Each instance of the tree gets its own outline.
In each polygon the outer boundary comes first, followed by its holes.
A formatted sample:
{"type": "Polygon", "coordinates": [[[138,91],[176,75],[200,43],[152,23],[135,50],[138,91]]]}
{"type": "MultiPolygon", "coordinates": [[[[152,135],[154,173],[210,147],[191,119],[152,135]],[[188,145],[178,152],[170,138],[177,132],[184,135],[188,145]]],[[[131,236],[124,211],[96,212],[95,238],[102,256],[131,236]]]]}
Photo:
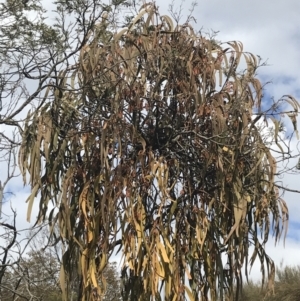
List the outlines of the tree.
{"type": "Polygon", "coordinates": [[[28,113],[19,154],[21,171],[25,182],[27,172],[32,190],[28,207],[29,216],[35,197],[39,195],[39,222],[48,218],[51,227],[58,222],[60,239],[66,244],[61,271],[63,298],[68,299],[68,280],[72,261],[80,257],[80,285],[79,300],[99,300],[104,290],[96,279],[101,280],[106,263],[116,249],[122,250],[124,255],[123,281],[124,289],[123,299],[140,300],[159,299],[162,292],[165,300],[184,300],[187,295],[190,300],[214,300],[226,294],[230,300],[237,299],[241,285],[241,268],[248,276],[248,261],[251,267],[257,256],[262,263],[263,282],[267,266],[269,287],[274,282],[275,268],[273,261],[265,252],[264,246],[269,236],[271,216],[276,242],[286,228],[288,217],[287,206],[280,196],[280,187],[274,178],[283,171],[277,169],[277,163],[290,157],[288,146],[279,144],[283,140],[280,114],[287,114],[291,119],[297,134],[296,116],[300,105],[292,96],[286,95],[266,111],[262,112],[262,85],[255,76],[260,63],[257,57],[244,51],[241,42],[220,43],[195,31],[189,23],[175,24],[170,16],[161,16],[155,4],[144,4],[136,16],[127,19],[126,28],[110,21],[113,13],[110,9],[89,27],[81,44],[76,62],[57,73],[56,84],[49,87],[43,100],[36,110],[28,113]],[[269,132],[260,121],[273,120],[275,127],[269,132]],[[49,200],[59,209],[47,212],[49,200]],[[243,59],[247,67],[243,73],[238,67],[243,59]],[[281,110],[282,102],[292,107],[287,111],[281,110]],[[254,246],[253,254],[249,254],[250,245],[254,246]],[[275,153],[271,145],[276,145],[275,153]]]}
{"type": "Polygon", "coordinates": [[[8,280],[6,277],[7,270],[18,263],[22,253],[24,250],[20,243],[20,241],[18,238],[18,231],[16,225],[17,212],[11,207],[11,212],[13,216],[11,223],[8,221],[6,215],[2,213],[2,206],[4,202],[5,198],[5,189],[9,183],[16,175],[16,148],[14,147],[15,141],[15,133],[13,133],[13,137],[8,144],[0,144],[0,163],[5,162],[7,165],[7,170],[6,175],[3,171],[3,173],[6,177],[3,183],[0,179],[0,297],[3,297],[2,289],[6,284],[8,280]]]}
{"type": "MultiPolygon", "coordinates": [[[[63,38],[67,31],[59,35],[56,29],[46,24],[44,16],[45,11],[37,0],[26,1],[16,0],[8,0],[0,2],[0,38],[1,42],[0,49],[0,160],[1,167],[0,184],[0,240],[0,292],[5,285],[7,278],[3,276],[9,268],[17,265],[24,251],[16,224],[16,211],[12,208],[12,221],[8,211],[3,210],[3,205],[6,201],[8,183],[17,175],[17,154],[24,116],[21,113],[30,106],[37,107],[42,103],[39,98],[41,92],[43,93],[50,83],[48,79],[52,78],[62,62],[70,58],[67,45],[63,43],[63,38]]],[[[73,50],[81,46],[73,44],[73,50]]],[[[69,43],[73,41],[68,38],[69,43]]],[[[62,30],[66,29],[62,26],[62,30]]]]}
{"type": "MultiPolygon", "coordinates": [[[[90,30],[99,19],[104,11],[111,9],[117,10],[120,5],[109,6],[96,1],[60,1],[56,3],[56,19],[49,24],[45,17],[46,11],[43,6],[49,3],[36,0],[25,1],[19,0],[7,0],[0,4],[0,37],[1,41],[0,50],[0,153],[1,171],[3,165],[7,163],[7,178],[0,182],[0,219],[8,181],[15,177],[16,161],[16,152],[20,145],[20,136],[23,132],[22,127],[24,120],[24,109],[29,108],[33,110],[41,108],[47,98],[42,97],[44,93],[59,85],[61,78],[61,71],[67,66],[73,64],[74,58],[86,42],[90,30]]],[[[43,280],[43,286],[36,288],[37,281],[27,278],[22,274],[17,274],[19,270],[26,270],[26,265],[31,265],[33,274],[41,271],[33,268],[32,261],[39,259],[38,269],[47,262],[43,256],[49,252],[34,251],[29,254],[29,259],[23,256],[27,245],[23,248],[19,230],[16,226],[16,212],[13,211],[14,217],[12,222],[8,222],[7,210],[0,224],[1,251],[0,256],[0,291],[1,299],[8,295],[10,300],[21,298],[25,300],[29,298],[51,298],[50,294],[44,295],[43,290],[49,285],[43,280]],[[12,294],[6,294],[9,290],[12,294]],[[15,287],[10,286],[13,282],[15,287]]],[[[75,280],[72,276],[68,281],[75,285],[75,280]]],[[[73,266],[77,269],[76,259],[72,259],[73,266]]],[[[116,293],[119,287],[115,284],[116,293]]],[[[76,290],[80,285],[78,280],[76,290]]],[[[74,287],[70,288],[72,295],[74,287]]],[[[109,265],[108,270],[113,267],[109,265]]]]}
{"type": "MultiPolygon", "coordinates": [[[[30,252],[16,265],[9,267],[5,273],[5,279],[2,283],[2,288],[1,297],[3,301],[22,300],[56,301],[62,300],[62,296],[61,292],[59,279],[60,263],[50,250],[39,250],[41,251],[30,252]]],[[[109,263],[106,267],[103,273],[106,283],[106,293],[102,300],[107,301],[116,301],[120,300],[120,282],[115,263],[109,263]]],[[[77,291],[78,287],[73,286],[70,293],[70,300],[77,300],[77,291]]],[[[71,282],[76,283],[76,275],[75,273],[71,282]]]]}
{"type": "MultiPolygon", "coordinates": [[[[19,261],[9,265],[3,273],[3,280],[0,285],[1,291],[0,296],[2,301],[27,300],[50,301],[57,301],[62,300],[62,295],[60,285],[60,279],[59,275],[61,260],[60,247],[56,245],[53,246],[53,238],[50,239],[48,229],[43,226],[28,232],[28,238],[31,242],[28,244],[29,252],[25,255],[18,257],[19,261]]],[[[103,298],[104,301],[116,301],[120,300],[121,287],[120,278],[118,274],[116,264],[109,262],[103,272],[106,289],[106,294],[103,298]]],[[[78,278],[78,264],[75,264],[69,279],[70,285],[70,300],[77,300],[79,283],[78,278]]],[[[103,279],[98,283],[103,286],[103,279]]]]}
{"type": "Polygon", "coordinates": [[[28,300],[51,301],[61,300],[61,292],[59,284],[59,276],[60,264],[50,251],[42,251],[30,252],[20,260],[19,264],[8,270],[6,274],[7,283],[3,292],[3,300],[28,300]]]}
{"type": "Polygon", "coordinates": [[[16,214],[14,211],[14,216],[13,223],[12,225],[4,222],[0,222],[0,231],[1,229],[0,236],[1,241],[0,254],[1,258],[0,265],[0,296],[2,296],[2,288],[3,282],[5,278],[5,274],[8,268],[15,263],[15,259],[11,258],[11,254],[13,249],[17,244],[17,240],[16,219],[16,214]]]}
{"type": "Polygon", "coordinates": [[[0,49],[0,122],[1,129],[0,134],[0,158],[4,158],[4,152],[20,146],[18,134],[22,134],[22,125],[24,121],[24,110],[33,110],[41,108],[47,98],[42,97],[44,93],[60,83],[62,71],[67,66],[74,62],[74,58],[88,39],[88,32],[100,18],[103,11],[108,10],[110,7],[93,0],[81,1],[72,1],[72,5],[66,0],[55,3],[56,8],[55,20],[50,25],[46,17],[47,12],[40,1],[36,0],[25,1],[21,0],[7,0],[0,2],[0,20],[1,24],[0,33],[1,44],[0,49]],[[77,20],[73,23],[69,20],[70,16],[77,20]]]}
{"type": "MultiPolygon", "coordinates": [[[[41,251],[31,252],[24,257],[19,264],[8,269],[5,274],[5,282],[3,280],[2,301],[23,300],[56,301],[62,300],[62,295],[60,285],[59,273],[60,269],[60,262],[56,259],[51,252],[40,250],[41,251]]],[[[120,300],[120,282],[115,263],[108,263],[103,272],[103,276],[106,282],[106,293],[102,300],[105,301],[116,301],[120,300]]],[[[77,300],[78,292],[78,287],[72,286],[70,293],[70,300],[77,300]]],[[[76,283],[76,273],[70,281],[76,283]]]]}

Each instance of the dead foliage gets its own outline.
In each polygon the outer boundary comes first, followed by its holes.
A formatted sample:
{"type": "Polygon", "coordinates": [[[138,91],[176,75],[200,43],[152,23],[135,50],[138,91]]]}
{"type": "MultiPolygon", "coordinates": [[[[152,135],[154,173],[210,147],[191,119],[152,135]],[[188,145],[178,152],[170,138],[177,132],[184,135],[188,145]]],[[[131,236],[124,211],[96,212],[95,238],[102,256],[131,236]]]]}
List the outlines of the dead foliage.
{"type": "MultiPolygon", "coordinates": [[[[28,220],[35,198],[39,198],[39,221],[48,218],[51,225],[59,222],[61,239],[65,242],[66,247],[61,274],[61,285],[64,290],[68,272],[68,260],[80,249],[79,270],[82,276],[82,300],[96,300],[101,298],[103,285],[99,285],[103,269],[112,253],[117,250],[122,252],[124,261],[122,274],[124,285],[123,300],[155,299],[161,291],[167,300],[184,300],[186,295],[191,300],[214,300],[226,294],[230,299],[234,298],[234,285],[240,290],[242,267],[247,273],[257,256],[262,264],[262,276],[265,281],[265,267],[270,288],[274,280],[275,272],[274,263],[264,250],[272,225],[277,241],[287,228],[288,210],[275,185],[276,161],[265,141],[258,123],[265,117],[261,111],[262,87],[255,74],[258,64],[257,56],[244,52],[241,42],[218,43],[195,32],[190,24],[176,25],[169,16],[161,16],[154,5],[145,4],[127,27],[113,34],[106,16],[94,27],[72,70],[66,69],[59,74],[60,84],[53,90],[49,89],[45,97],[51,99],[39,110],[28,113],[19,160],[25,182],[29,172],[32,193],[28,200],[28,220]],[[46,211],[51,201],[58,210],[46,211]],[[238,72],[241,61],[246,67],[245,72],[238,72]],[[251,245],[255,247],[253,253],[248,253],[251,245]]],[[[296,115],[300,105],[293,97],[286,96],[296,115]]],[[[275,127],[274,136],[278,145],[279,122],[274,118],[275,127]]]]}

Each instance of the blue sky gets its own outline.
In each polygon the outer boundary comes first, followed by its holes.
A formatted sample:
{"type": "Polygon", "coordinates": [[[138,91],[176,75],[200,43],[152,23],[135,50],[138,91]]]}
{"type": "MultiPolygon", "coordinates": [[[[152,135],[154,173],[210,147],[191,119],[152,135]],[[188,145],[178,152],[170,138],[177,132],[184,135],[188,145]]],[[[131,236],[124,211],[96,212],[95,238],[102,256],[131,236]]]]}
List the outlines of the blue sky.
{"type": "MultiPolygon", "coordinates": [[[[264,100],[278,99],[285,94],[291,94],[300,100],[300,23],[299,19],[300,7],[300,0],[294,0],[277,1],[271,0],[254,0],[250,1],[230,0],[225,1],[217,0],[203,0],[198,2],[193,14],[197,20],[196,27],[203,32],[208,32],[212,30],[219,32],[216,38],[222,42],[236,40],[242,41],[245,50],[261,56],[263,60],[268,62],[268,66],[259,69],[259,77],[263,83],[271,82],[265,87],[264,100]]],[[[275,248],[273,238],[267,245],[267,250],[278,266],[283,257],[286,264],[300,264],[300,258],[299,254],[300,246],[300,195],[286,192],[284,196],[290,210],[290,218],[289,229],[285,249],[282,242],[275,248]]],[[[15,192],[15,196],[7,196],[7,198],[18,211],[18,228],[28,228],[26,217],[27,205],[25,201],[28,195],[28,188],[21,189],[22,185],[21,178],[13,180],[8,187],[15,192]]],[[[292,189],[300,189],[300,174],[294,175],[288,174],[282,179],[283,183],[292,189]]],[[[158,0],[157,3],[161,10],[167,13],[169,1],[158,0]]],[[[254,279],[259,279],[259,265],[255,265],[251,274],[254,279]]],[[[183,4],[183,15],[187,14],[192,2],[187,0],[183,4]]],[[[292,150],[296,153],[298,140],[292,139],[292,150]]],[[[298,160],[293,159],[287,164],[294,167],[298,160]]],[[[32,216],[34,216],[38,206],[36,201],[32,216]]],[[[175,8],[179,8],[180,2],[175,0],[175,8]]],[[[4,181],[4,175],[0,173],[0,179],[4,181]]],[[[49,20],[53,17],[49,10],[49,20]]],[[[8,210],[9,206],[5,205],[4,210],[8,210]]],[[[285,117],[285,122],[290,121],[285,117]]],[[[1,170],[6,168],[1,165],[1,170]]]]}

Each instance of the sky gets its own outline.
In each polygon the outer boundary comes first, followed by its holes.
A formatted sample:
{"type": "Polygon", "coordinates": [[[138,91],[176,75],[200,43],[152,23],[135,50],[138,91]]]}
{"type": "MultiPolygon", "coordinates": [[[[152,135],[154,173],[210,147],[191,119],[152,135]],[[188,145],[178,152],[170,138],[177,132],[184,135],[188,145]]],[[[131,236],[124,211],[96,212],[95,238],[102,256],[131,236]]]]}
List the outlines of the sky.
{"type": "MultiPolygon", "coordinates": [[[[250,1],[232,0],[223,1],[219,0],[199,0],[194,10],[193,15],[198,23],[192,25],[204,33],[213,31],[218,32],[216,39],[223,42],[235,40],[241,41],[244,46],[244,50],[260,56],[262,60],[267,62],[267,66],[259,68],[258,76],[263,83],[267,83],[264,94],[264,102],[270,103],[273,97],[275,101],[284,95],[289,94],[300,100],[300,23],[299,19],[300,7],[300,0],[294,0],[277,1],[271,0],[254,0],[250,1]]],[[[282,240],[275,248],[275,240],[271,236],[265,249],[278,266],[283,259],[284,264],[293,265],[300,264],[300,258],[299,254],[300,246],[300,195],[286,192],[283,197],[287,203],[290,213],[289,230],[284,247],[282,240]]],[[[17,224],[18,229],[27,228],[31,225],[26,222],[27,205],[25,201],[29,192],[29,187],[23,188],[20,177],[11,181],[8,190],[13,191],[15,195],[5,195],[11,203],[13,208],[17,208],[18,217],[17,224]]],[[[286,174],[279,180],[290,189],[299,189],[300,174],[286,174]]],[[[260,276],[260,266],[255,263],[250,278],[258,280],[260,276]]],[[[168,6],[171,1],[156,1],[163,13],[168,13],[168,6]]],[[[188,14],[192,1],[182,1],[183,15],[188,14]]],[[[293,154],[298,154],[298,142],[294,137],[291,142],[293,154]]],[[[38,204],[36,200],[32,216],[36,215],[38,204]]],[[[291,168],[296,165],[297,161],[292,160],[288,163],[291,168]]],[[[181,3],[177,0],[174,4],[175,9],[179,9],[181,3]]],[[[4,205],[4,212],[9,212],[9,202],[4,205]]],[[[0,180],[4,180],[4,175],[0,172],[0,180]]],[[[48,17],[52,17],[50,10],[48,17]]]]}

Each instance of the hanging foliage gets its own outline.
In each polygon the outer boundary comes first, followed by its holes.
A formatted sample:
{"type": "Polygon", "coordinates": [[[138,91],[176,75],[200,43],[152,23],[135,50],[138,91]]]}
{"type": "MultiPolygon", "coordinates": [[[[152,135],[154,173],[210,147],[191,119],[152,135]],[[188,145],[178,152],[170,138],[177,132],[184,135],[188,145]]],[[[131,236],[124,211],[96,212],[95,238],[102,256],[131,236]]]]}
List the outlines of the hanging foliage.
{"type": "MultiPolygon", "coordinates": [[[[169,16],[161,16],[154,5],[145,4],[128,26],[113,35],[106,17],[95,26],[72,71],[64,70],[59,75],[60,85],[47,92],[48,103],[35,112],[29,112],[25,126],[19,160],[25,183],[28,172],[32,191],[28,201],[28,220],[37,195],[39,200],[39,221],[49,218],[50,226],[59,223],[60,235],[66,246],[61,273],[62,288],[67,286],[69,259],[80,251],[79,270],[82,277],[82,300],[97,300],[104,293],[105,287],[102,272],[110,256],[116,251],[123,254],[123,300],[156,300],[162,293],[165,300],[216,300],[226,294],[230,300],[234,298],[234,288],[241,289],[243,267],[247,276],[257,256],[261,262],[263,281],[267,267],[269,285],[274,279],[274,263],[264,250],[270,231],[271,218],[276,241],[287,228],[288,210],[275,185],[276,161],[265,141],[258,122],[265,117],[261,111],[262,87],[255,75],[258,64],[256,56],[243,51],[243,45],[239,41],[220,44],[195,32],[190,24],[176,25],[169,16]],[[245,72],[238,72],[241,61],[247,66],[245,72]],[[50,201],[59,209],[47,210],[50,201]]],[[[295,117],[300,105],[289,95],[285,100],[292,105],[295,117]]],[[[274,140],[278,146],[278,121],[273,119],[275,125],[274,140]]]]}

